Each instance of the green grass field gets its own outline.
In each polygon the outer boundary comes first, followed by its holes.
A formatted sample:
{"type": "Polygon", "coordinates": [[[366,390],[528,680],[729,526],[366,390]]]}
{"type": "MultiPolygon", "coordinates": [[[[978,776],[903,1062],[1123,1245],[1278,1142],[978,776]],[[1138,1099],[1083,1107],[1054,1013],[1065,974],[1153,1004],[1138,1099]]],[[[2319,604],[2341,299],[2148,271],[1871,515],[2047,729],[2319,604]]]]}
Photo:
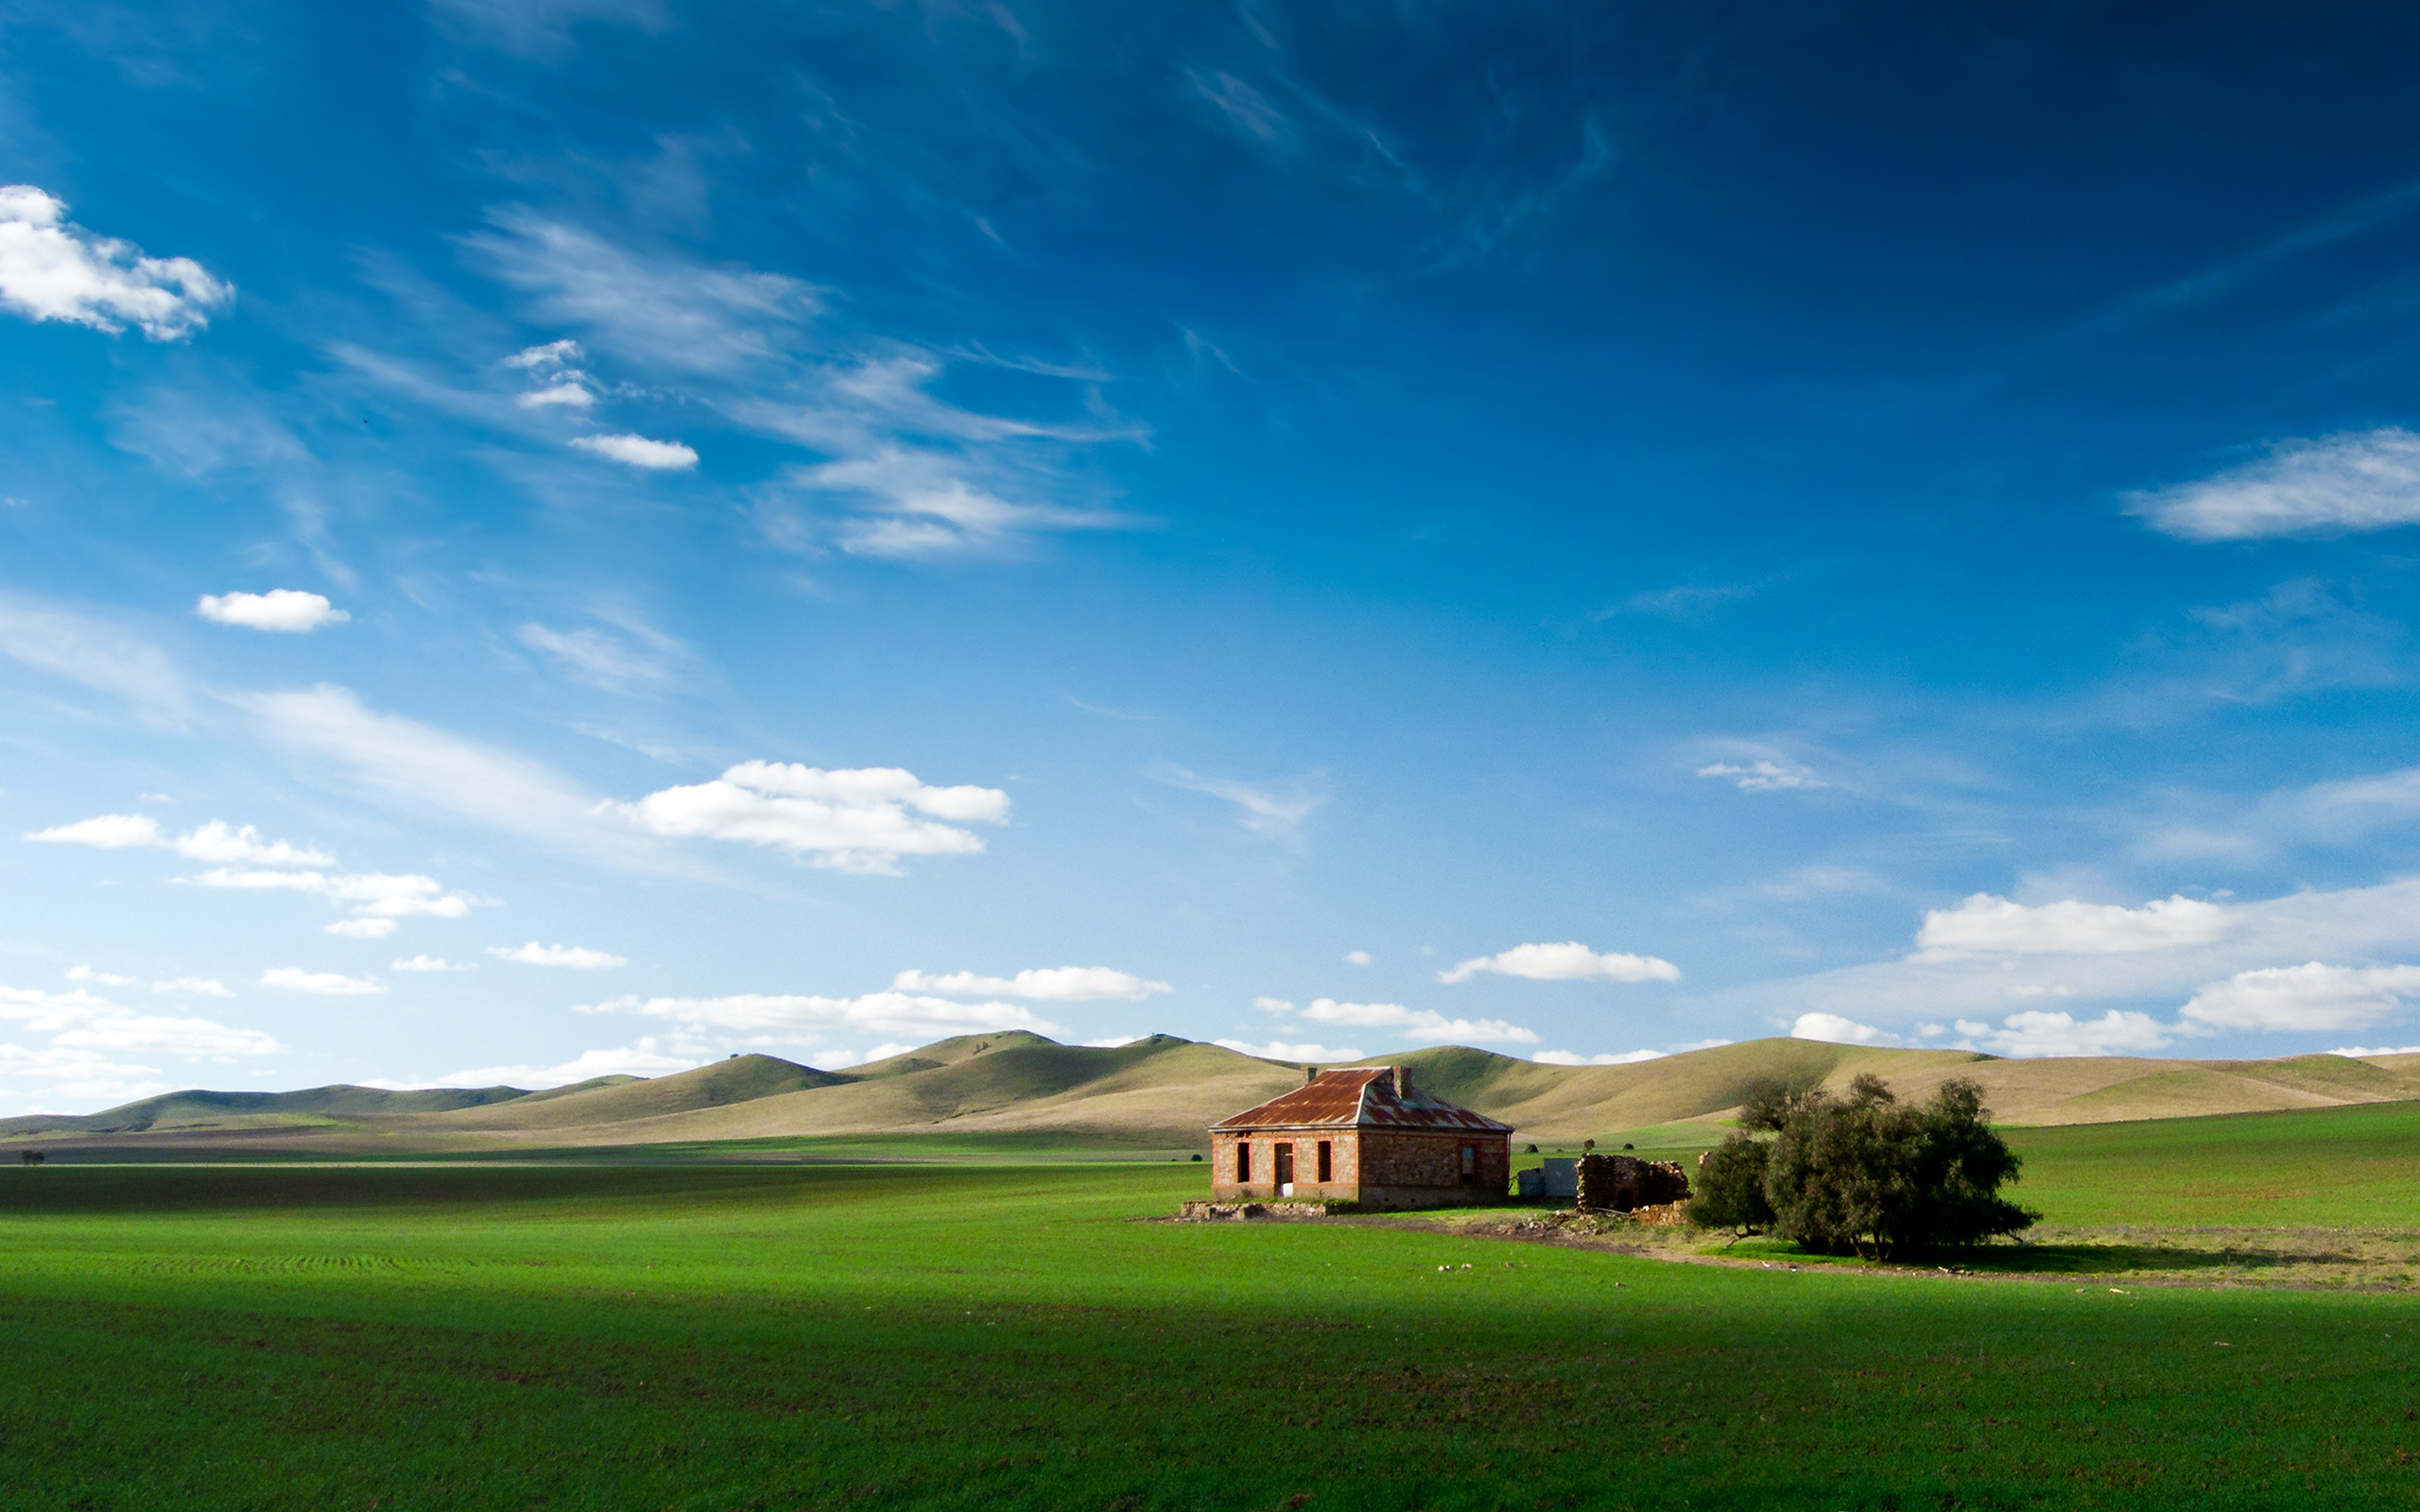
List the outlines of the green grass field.
{"type": "MultiPolygon", "coordinates": [[[[36,1508],[1286,1508],[2278,1506],[2420,1504],[2420,1292],[2086,1284],[1683,1264],[1379,1224],[1188,1225],[1139,1222],[1201,1189],[1197,1165],[1127,1164],[49,1168],[0,1171],[0,1506],[36,1508]]],[[[2378,1108],[2025,1132],[2026,1194],[2058,1224],[2414,1226],[2420,1117],[2378,1108]]]]}

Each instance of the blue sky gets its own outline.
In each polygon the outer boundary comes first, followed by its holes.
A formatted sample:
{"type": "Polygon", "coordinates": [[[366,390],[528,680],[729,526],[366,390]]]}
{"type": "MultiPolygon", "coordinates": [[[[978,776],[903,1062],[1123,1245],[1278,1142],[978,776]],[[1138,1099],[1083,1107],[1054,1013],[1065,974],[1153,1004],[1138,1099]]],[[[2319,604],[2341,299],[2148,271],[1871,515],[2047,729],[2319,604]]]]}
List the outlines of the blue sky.
{"type": "Polygon", "coordinates": [[[426,6],[15,7],[0,33],[0,1111],[84,1110],[173,1086],[553,1082],[762,1050],[833,1068],[953,1032],[1028,1026],[1079,1043],[1166,1031],[1322,1060],[1448,1042],[1582,1061],[1774,1034],[2036,1054],[2260,1056],[2420,1042],[2420,782],[2409,648],[2420,514],[2420,101],[2400,75],[2419,24],[2371,7],[2164,15],[1876,6],[1700,13],[1545,6],[1091,8],[441,0],[426,6]]]}

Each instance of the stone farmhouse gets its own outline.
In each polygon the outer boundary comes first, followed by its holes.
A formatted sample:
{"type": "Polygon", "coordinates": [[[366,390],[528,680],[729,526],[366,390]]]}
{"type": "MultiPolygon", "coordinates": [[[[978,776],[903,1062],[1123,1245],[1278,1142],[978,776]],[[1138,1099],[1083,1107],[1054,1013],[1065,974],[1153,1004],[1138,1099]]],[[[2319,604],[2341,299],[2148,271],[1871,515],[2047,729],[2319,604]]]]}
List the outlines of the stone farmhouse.
{"type": "Polygon", "coordinates": [[[1354,1202],[1372,1210],[1469,1205],[1504,1199],[1510,1182],[1512,1126],[1414,1090],[1409,1067],[1381,1067],[1322,1072],[1311,1068],[1306,1085],[1211,1126],[1213,1201],[1297,1199],[1354,1202]]]}

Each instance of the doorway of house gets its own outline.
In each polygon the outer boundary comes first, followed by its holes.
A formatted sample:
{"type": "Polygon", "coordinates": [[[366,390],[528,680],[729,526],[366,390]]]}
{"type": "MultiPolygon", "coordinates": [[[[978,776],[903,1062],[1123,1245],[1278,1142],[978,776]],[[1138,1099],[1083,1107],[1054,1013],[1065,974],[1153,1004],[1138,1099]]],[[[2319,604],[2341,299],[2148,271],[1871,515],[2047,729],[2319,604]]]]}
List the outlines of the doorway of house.
{"type": "Polygon", "coordinates": [[[1274,1176],[1280,1195],[1289,1197],[1292,1194],[1295,1177],[1294,1145],[1289,1143],[1279,1143],[1274,1147],[1274,1176]]]}

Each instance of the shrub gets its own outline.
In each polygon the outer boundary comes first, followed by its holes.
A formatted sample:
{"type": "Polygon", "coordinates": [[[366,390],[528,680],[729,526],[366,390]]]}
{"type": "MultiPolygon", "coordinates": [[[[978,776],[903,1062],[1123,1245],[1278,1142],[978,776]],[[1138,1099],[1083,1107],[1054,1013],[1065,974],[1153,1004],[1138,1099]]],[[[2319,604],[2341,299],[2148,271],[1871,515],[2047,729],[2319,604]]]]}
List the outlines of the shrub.
{"type": "Polygon", "coordinates": [[[1996,1194],[2000,1185],[2017,1178],[2020,1160],[1989,1127],[1979,1087],[1965,1079],[1949,1080],[1921,1108],[1902,1107],[1880,1079],[1861,1074],[1841,1097],[1807,1089],[1789,1096],[1766,1163],[1765,1191],[1777,1230],[1809,1248],[1885,1259],[1942,1245],[1965,1245],[2029,1228],[2038,1217],[1996,1194]]]}
{"type": "Polygon", "coordinates": [[[1734,1229],[1738,1236],[1771,1228],[1775,1217],[1765,1189],[1771,1144],[1745,1133],[1736,1134],[1702,1158],[1686,1213],[1691,1222],[1703,1227],[1734,1229]]]}

